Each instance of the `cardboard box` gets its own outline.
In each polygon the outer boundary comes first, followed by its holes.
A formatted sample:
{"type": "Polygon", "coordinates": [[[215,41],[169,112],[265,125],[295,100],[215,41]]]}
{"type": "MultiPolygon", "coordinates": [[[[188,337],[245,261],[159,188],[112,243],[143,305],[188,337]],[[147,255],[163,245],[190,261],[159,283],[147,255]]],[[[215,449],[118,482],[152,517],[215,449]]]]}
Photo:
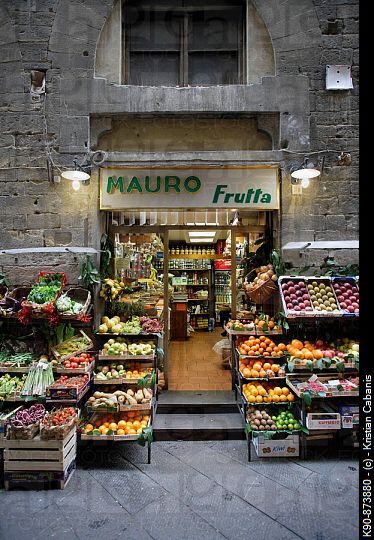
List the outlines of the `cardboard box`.
{"type": "Polygon", "coordinates": [[[341,427],[346,429],[353,428],[353,416],[345,415],[346,416],[341,416],[341,427]]]}
{"type": "Polygon", "coordinates": [[[260,457],[299,457],[299,434],[287,434],[281,439],[267,439],[262,435],[253,438],[253,443],[256,453],[260,457]]]}
{"type": "Polygon", "coordinates": [[[308,413],[306,420],[306,426],[308,429],[315,430],[340,429],[341,425],[341,417],[339,413],[317,412],[319,413],[308,413]]]}

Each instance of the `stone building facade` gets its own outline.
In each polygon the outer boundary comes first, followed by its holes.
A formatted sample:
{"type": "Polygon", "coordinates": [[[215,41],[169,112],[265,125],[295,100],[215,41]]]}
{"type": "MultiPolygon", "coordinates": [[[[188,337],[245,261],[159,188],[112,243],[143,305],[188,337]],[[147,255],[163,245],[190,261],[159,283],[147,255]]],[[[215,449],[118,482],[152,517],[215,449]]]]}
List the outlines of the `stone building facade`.
{"type": "MultiPolygon", "coordinates": [[[[64,182],[52,182],[48,179],[47,156],[53,158],[55,176],[58,168],[71,167],[75,158],[81,161],[89,150],[106,149],[112,158],[118,152],[127,163],[142,162],[271,163],[279,163],[282,171],[280,224],[282,245],[290,241],[356,240],[358,235],[358,117],[359,62],[358,47],[358,0],[248,0],[249,36],[247,46],[250,52],[247,84],[222,86],[170,87],[148,87],[123,85],[115,62],[120,50],[118,35],[122,28],[117,23],[121,3],[111,0],[2,0],[0,7],[1,44],[0,49],[0,183],[0,248],[56,246],[89,246],[98,248],[104,216],[99,212],[97,171],[93,172],[89,186],[74,194],[64,182]],[[230,143],[227,149],[220,139],[201,149],[191,140],[185,147],[143,147],[125,144],[137,137],[131,122],[138,118],[145,122],[158,117],[160,127],[171,118],[181,123],[177,126],[183,136],[183,118],[194,119],[198,122],[211,118],[217,121],[237,119],[235,131],[249,134],[236,150],[230,143]],[[324,172],[320,179],[300,196],[292,195],[287,166],[299,153],[326,150],[324,172]],[[325,74],[327,64],[352,66],[353,90],[326,91],[325,74]],[[30,94],[32,70],[45,71],[46,93],[39,98],[30,94]],[[339,151],[350,152],[352,160],[351,166],[338,166],[337,159],[339,151]]],[[[0,270],[11,276],[18,272],[20,281],[41,264],[36,256],[3,256],[0,261],[0,270]]],[[[48,255],[43,266],[59,265],[66,269],[72,281],[76,280],[79,256],[67,255],[48,255]]],[[[319,264],[327,252],[319,251],[301,262],[319,264]]],[[[352,252],[343,250],[336,253],[337,262],[352,262],[352,252]]],[[[285,253],[286,258],[296,265],[301,264],[300,257],[285,253]]],[[[227,139],[234,138],[228,126],[227,139]]]]}

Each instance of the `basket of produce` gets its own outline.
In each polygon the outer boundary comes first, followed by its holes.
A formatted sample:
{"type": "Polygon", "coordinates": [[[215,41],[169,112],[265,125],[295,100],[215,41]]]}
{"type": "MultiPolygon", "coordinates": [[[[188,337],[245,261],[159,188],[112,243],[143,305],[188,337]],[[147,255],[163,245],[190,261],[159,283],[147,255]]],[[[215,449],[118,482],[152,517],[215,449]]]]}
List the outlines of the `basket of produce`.
{"type": "Polygon", "coordinates": [[[56,308],[61,318],[68,318],[75,317],[78,315],[82,315],[86,313],[89,307],[91,300],[91,294],[89,290],[79,287],[71,287],[68,291],[64,293],[57,299],[56,304],[56,308]]]}
{"type": "Polygon", "coordinates": [[[51,348],[51,352],[60,363],[66,360],[73,356],[92,348],[93,344],[92,340],[80,329],[80,333],[65,341],[51,348]]]}
{"type": "Polygon", "coordinates": [[[344,316],[359,316],[359,292],[358,283],[356,279],[352,277],[332,277],[332,285],[335,295],[336,293],[337,300],[339,307],[342,311],[344,316]]]}
{"type": "Polygon", "coordinates": [[[6,307],[11,308],[13,312],[21,309],[23,303],[27,298],[32,289],[32,286],[21,286],[15,288],[7,293],[5,297],[5,301],[6,307]]]}
{"type": "Polygon", "coordinates": [[[21,306],[30,307],[37,313],[41,313],[44,311],[44,307],[48,304],[54,303],[60,295],[62,291],[62,289],[66,282],[66,278],[65,273],[39,272],[37,283],[33,286],[26,299],[21,306]]]}
{"type": "Polygon", "coordinates": [[[41,404],[34,404],[30,408],[17,411],[15,417],[11,420],[7,430],[7,439],[14,440],[16,439],[27,440],[33,439],[39,431],[40,422],[43,418],[46,412],[44,406],[41,404]]]}
{"type": "Polygon", "coordinates": [[[244,282],[243,287],[246,294],[249,299],[257,304],[262,304],[268,301],[278,290],[277,284],[276,283],[278,278],[274,271],[274,267],[271,263],[266,266],[262,266],[254,270],[257,274],[253,281],[248,283],[247,281],[244,282]]]}
{"type": "Polygon", "coordinates": [[[43,440],[63,440],[70,432],[77,423],[78,418],[76,410],[72,407],[62,408],[47,413],[41,421],[40,426],[40,438],[43,440]]]}

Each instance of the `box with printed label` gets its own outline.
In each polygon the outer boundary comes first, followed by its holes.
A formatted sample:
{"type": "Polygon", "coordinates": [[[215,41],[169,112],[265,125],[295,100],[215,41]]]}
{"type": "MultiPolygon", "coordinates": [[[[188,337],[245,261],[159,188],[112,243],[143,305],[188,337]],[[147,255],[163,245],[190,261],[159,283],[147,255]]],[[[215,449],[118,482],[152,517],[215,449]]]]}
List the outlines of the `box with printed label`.
{"type": "Polygon", "coordinates": [[[315,430],[340,429],[341,425],[341,417],[339,413],[314,412],[316,413],[308,413],[306,420],[306,427],[311,430],[315,430]]]}
{"type": "Polygon", "coordinates": [[[266,439],[263,435],[259,435],[253,438],[253,443],[256,453],[260,457],[295,457],[299,456],[299,434],[286,434],[280,439],[266,439]]]}

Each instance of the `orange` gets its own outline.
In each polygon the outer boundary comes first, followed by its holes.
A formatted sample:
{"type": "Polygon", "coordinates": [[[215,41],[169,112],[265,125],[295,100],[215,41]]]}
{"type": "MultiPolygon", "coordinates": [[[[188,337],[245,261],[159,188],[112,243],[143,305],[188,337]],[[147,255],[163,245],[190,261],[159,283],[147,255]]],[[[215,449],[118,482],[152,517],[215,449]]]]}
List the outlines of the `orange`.
{"type": "Polygon", "coordinates": [[[125,430],[123,429],[118,429],[117,431],[117,435],[125,435],[125,430]]]}
{"type": "Polygon", "coordinates": [[[281,351],[284,351],[286,349],[286,345],[284,343],[280,343],[279,342],[278,347],[281,351]]]}
{"type": "Polygon", "coordinates": [[[254,388],[250,391],[251,395],[252,395],[256,397],[258,394],[258,390],[255,388],[254,388]]]}
{"type": "Polygon", "coordinates": [[[103,427],[102,431],[101,429],[101,434],[104,435],[106,435],[109,430],[107,429],[109,428],[103,427]]]}
{"type": "Polygon", "coordinates": [[[94,427],[92,424],[87,424],[84,429],[85,429],[86,432],[91,431],[95,428],[94,427]]]}
{"type": "Polygon", "coordinates": [[[132,418],[136,416],[136,412],[135,411],[131,411],[127,413],[128,418],[132,418]]]}
{"type": "Polygon", "coordinates": [[[268,338],[265,338],[264,342],[265,340],[265,344],[269,345],[271,342],[272,341],[268,338]]]}
{"type": "Polygon", "coordinates": [[[282,393],[279,397],[279,399],[282,403],[283,402],[287,401],[287,396],[283,394],[282,393]]]}
{"type": "Polygon", "coordinates": [[[271,364],[269,362],[265,362],[263,365],[263,369],[266,370],[271,369],[271,364]]]}
{"type": "Polygon", "coordinates": [[[132,423],[133,422],[129,421],[127,422],[126,423],[126,427],[131,428],[132,427],[132,423]]]}
{"type": "Polygon", "coordinates": [[[282,389],[279,387],[274,387],[274,394],[278,395],[279,397],[282,393],[282,389]]]}
{"type": "Polygon", "coordinates": [[[140,421],[136,420],[133,422],[133,427],[134,429],[138,429],[140,426],[140,421]]]}
{"type": "Polygon", "coordinates": [[[251,377],[251,371],[250,369],[245,367],[242,371],[243,376],[247,378],[251,377]]]}
{"type": "Polygon", "coordinates": [[[249,395],[247,399],[248,402],[252,403],[256,402],[256,397],[253,395],[249,395]]]}
{"type": "Polygon", "coordinates": [[[317,359],[323,358],[323,353],[319,350],[317,349],[313,351],[313,356],[316,360],[317,359]]]}
{"type": "Polygon", "coordinates": [[[121,430],[125,429],[126,425],[126,421],[122,420],[121,419],[118,423],[118,429],[121,430]]]}
{"type": "Polygon", "coordinates": [[[268,393],[271,397],[272,396],[274,395],[274,391],[271,387],[268,391],[268,393]]]}
{"type": "Polygon", "coordinates": [[[117,423],[113,422],[109,425],[109,429],[114,431],[117,430],[117,423]]]}
{"type": "Polygon", "coordinates": [[[272,347],[270,346],[269,345],[266,349],[267,352],[271,353],[272,351],[272,347]]]}
{"type": "Polygon", "coordinates": [[[136,434],[136,430],[131,428],[129,430],[129,434],[131,435],[135,435],[136,434]]]}
{"type": "Polygon", "coordinates": [[[107,428],[109,428],[110,423],[108,422],[104,422],[104,424],[103,425],[107,428]]]}
{"type": "Polygon", "coordinates": [[[280,400],[279,396],[277,394],[273,394],[272,397],[272,401],[275,402],[279,402],[280,400]]]}
{"type": "Polygon", "coordinates": [[[287,395],[287,397],[288,401],[293,402],[295,399],[294,395],[290,393],[290,394],[287,395]]]}
{"type": "Polygon", "coordinates": [[[266,391],[263,387],[259,387],[258,392],[258,393],[260,396],[264,396],[268,393],[266,391]]]}
{"type": "Polygon", "coordinates": [[[258,338],[254,340],[255,345],[256,344],[260,344],[260,338],[259,340],[258,338]]]}
{"type": "Polygon", "coordinates": [[[146,427],[147,426],[147,422],[142,420],[141,423],[140,421],[141,426],[146,427]]]}
{"type": "Polygon", "coordinates": [[[263,354],[263,353],[265,349],[262,347],[259,348],[259,353],[262,354],[263,354]]]}
{"type": "Polygon", "coordinates": [[[289,388],[285,387],[283,387],[282,390],[283,395],[286,395],[287,396],[290,392],[289,388]]]}
{"type": "Polygon", "coordinates": [[[281,367],[277,364],[273,364],[271,367],[272,371],[275,373],[277,373],[279,371],[279,367],[281,367]]]}
{"type": "Polygon", "coordinates": [[[253,369],[257,371],[260,371],[262,368],[262,364],[258,362],[257,362],[253,365],[253,369]]]}
{"type": "Polygon", "coordinates": [[[266,340],[266,337],[264,336],[260,336],[259,340],[262,342],[266,340]]]}
{"type": "Polygon", "coordinates": [[[266,351],[264,351],[263,356],[265,357],[269,357],[270,355],[270,353],[266,351]]]}
{"type": "Polygon", "coordinates": [[[251,371],[251,375],[254,379],[255,378],[259,377],[259,372],[256,370],[252,369],[251,371]]]}
{"type": "Polygon", "coordinates": [[[293,339],[291,343],[294,348],[295,346],[295,348],[300,350],[303,348],[303,344],[300,340],[296,339],[293,339]]]}
{"type": "Polygon", "coordinates": [[[275,325],[275,324],[274,322],[270,320],[268,323],[268,327],[271,329],[273,329],[275,325]]]}
{"type": "Polygon", "coordinates": [[[262,368],[259,372],[259,376],[262,377],[266,377],[266,371],[263,369],[262,368]]]}
{"type": "Polygon", "coordinates": [[[257,395],[256,397],[256,401],[257,403],[261,403],[263,402],[263,398],[262,395],[257,395]]]}
{"type": "Polygon", "coordinates": [[[143,415],[142,420],[148,422],[149,419],[149,415],[143,415]]]}

